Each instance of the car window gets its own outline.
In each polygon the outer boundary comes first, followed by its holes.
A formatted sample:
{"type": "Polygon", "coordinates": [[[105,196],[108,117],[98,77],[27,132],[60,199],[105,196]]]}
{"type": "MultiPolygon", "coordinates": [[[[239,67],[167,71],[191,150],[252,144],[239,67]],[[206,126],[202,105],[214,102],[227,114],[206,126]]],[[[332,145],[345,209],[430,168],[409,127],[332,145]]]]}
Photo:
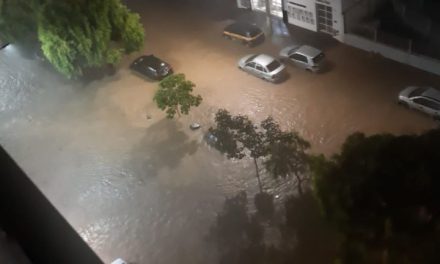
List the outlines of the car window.
{"type": "Polygon", "coordinates": [[[313,62],[316,64],[320,63],[325,57],[324,53],[321,53],[319,54],[315,57],[313,58],[313,62]]]}
{"type": "Polygon", "coordinates": [[[256,67],[257,70],[260,71],[264,72],[264,69],[261,65],[257,64],[256,67]]]}
{"type": "Polygon", "coordinates": [[[255,62],[250,62],[245,65],[248,67],[255,68],[255,64],[256,66],[255,62]]]}
{"type": "Polygon", "coordinates": [[[421,95],[421,94],[427,89],[423,87],[419,87],[417,88],[408,95],[410,98],[413,97],[421,95]]]}
{"type": "Polygon", "coordinates": [[[296,53],[292,54],[290,57],[291,59],[306,63],[307,63],[307,58],[304,56],[300,54],[296,53]]]}
{"type": "Polygon", "coordinates": [[[275,70],[281,66],[281,65],[277,60],[273,60],[271,63],[266,66],[270,73],[271,72],[275,70]]]}
{"type": "Polygon", "coordinates": [[[440,104],[437,103],[428,99],[424,98],[418,98],[414,99],[414,102],[423,106],[436,110],[440,110],[440,104]]]}
{"type": "Polygon", "coordinates": [[[261,30],[257,28],[254,28],[250,30],[247,34],[249,34],[250,37],[254,37],[261,33],[261,30]]]}

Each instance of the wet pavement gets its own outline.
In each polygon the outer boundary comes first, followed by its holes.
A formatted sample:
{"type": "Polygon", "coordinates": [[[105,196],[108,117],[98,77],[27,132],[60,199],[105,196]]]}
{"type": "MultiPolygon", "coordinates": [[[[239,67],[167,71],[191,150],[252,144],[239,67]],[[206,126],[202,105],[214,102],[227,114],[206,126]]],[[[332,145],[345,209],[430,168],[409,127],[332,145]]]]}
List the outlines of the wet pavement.
{"type": "MultiPolygon", "coordinates": [[[[421,132],[436,126],[435,122],[425,116],[399,107],[395,102],[397,91],[408,85],[432,85],[440,87],[440,78],[400,64],[343,45],[327,37],[274,23],[277,35],[260,46],[251,49],[221,38],[222,28],[233,20],[214,17],[207,10],[188,7],[178,1],[167,6],[159,1],[149,5],[142,1],[131,1],[130,7],[141,14],[147,38],[143,53],[153,53],[171,64],[176,72],[182,72],[197,85],[195,92],[201,94],[204,100],[201,106],[179,120],[169,121],[155,106],[151,99],[158,83],[143,80],[126,69],[131,61],[140,54],[134,54],[125,59],[116,75],[86,84],[65,80],[53,72],[44,63],[25,56],[13,45],[0,52],[0,142],[17,161],[32,179],[104,261],[109,262],[118,256],[134,263],[215,263],[215,257],[205,240],[205,235],[225,197],[245,188],[251,194],[258,190],[252,163],[228,161],[204,143],[203,134],[211,124],[217,108],[225,108],[236,114],[248,115],[257,122],[271,114],[284,128],[296,130],[313,144],[312,152],[322,152],[328,155],[337,151],[346,136],[356,131],[361,131],[369,134],[387,132],[397,134],[421,132]],[[322,74],[313,74],[288,66],[289,80],[280,84],[268,83],[238,70],[235,64],[239,58],[249,53],[266,53],[276,55],[281,46],[296,42],[313,44],[324,50],[330,63],[330,69],[322,74]],[[201,123],[203,128],[192,132],[187,126],[194,121],[201,123]]],[[[290,182],[274,182],[266,178],[266,188],[277,194],[289,189],[290,182]]],[[[238,14],[240,18],[261,23],[261,18],[246,12],[238,14]]]]}

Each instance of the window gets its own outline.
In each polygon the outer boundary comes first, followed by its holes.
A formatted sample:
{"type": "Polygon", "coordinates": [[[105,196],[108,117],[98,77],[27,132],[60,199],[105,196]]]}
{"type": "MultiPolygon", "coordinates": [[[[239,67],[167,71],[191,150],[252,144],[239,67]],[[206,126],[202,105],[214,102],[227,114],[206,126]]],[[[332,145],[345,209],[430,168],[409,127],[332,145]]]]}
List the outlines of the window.
{"type": "Polygon", "coordinates": [[[260,65],[257,64],[256,67],[257,70],[263,72],[264,72],[264,68],[260,65]]]}
{"type": "Polygon", "coordinates": [[[250,62],[246,64],[246,66],[251,68],[255,68],[256,65],[255,62],[250,62]]]}
{"type": "Polygon", "coordinates": [[[307,58],[304,56],[300,54],[294,53],[296,54],[291,55],[290,58],[296,61],[301,61],[299,62],[307,63],[307,58]]]}
{"type": "Polygon", "coordinates": [[[418,98],[414,99],[414,102],[421,105],[437,111],[440,110],[440,104],[425,98],[418,98]]]}
{"type": "Polygon", "coordinates": [[[313,58],[313,62],[316,64],[320,63],[325,57],[326,56],[322,53],[318,54],[317,56],[313,58]]]}
{"type": "Polygon", "coordinates": [[[426,89],[422,87],[418,87],[420,88],[417,88],[408,95],[410,98],[413,97],[421,95],[426,89]]]}
{"type": "Polygon", "coordinates": [[[270,64],[267,65],[267,70],[268,68],[269,72],[271,72],[275,70],[281,66],[281,65],[277,60],[273,60],[270,64]]]}
{"type": "Polygon", "coordinates": [[[289,13],[291,18],[294,19],[307,23],[312,24],[314,24],[314,20],[313,13],[309,11],[304,10],[296,7],[290,6],[287,9],[289,13]]]}

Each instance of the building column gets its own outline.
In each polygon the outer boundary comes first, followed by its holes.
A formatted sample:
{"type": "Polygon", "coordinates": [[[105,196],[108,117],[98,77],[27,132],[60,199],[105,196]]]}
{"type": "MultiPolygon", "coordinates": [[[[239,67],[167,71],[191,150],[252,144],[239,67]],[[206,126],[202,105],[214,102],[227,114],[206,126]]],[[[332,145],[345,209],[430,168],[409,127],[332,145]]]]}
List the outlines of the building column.
{"type": "Polygon", "coordinates": [[[271,7],[271,0],[265,0],[266,10],[266,25],[268,28],[267,34],[268,36],[272,36],[272,30],[271,7]]]}

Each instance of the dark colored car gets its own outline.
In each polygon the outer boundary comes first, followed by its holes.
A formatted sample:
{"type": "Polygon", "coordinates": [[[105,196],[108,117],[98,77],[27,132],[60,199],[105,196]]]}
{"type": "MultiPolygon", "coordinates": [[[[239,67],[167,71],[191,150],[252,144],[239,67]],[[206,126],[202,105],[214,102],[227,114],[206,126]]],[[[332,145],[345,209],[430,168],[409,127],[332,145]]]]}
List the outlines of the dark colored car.
{"type": "Polygon", "coordinates": [[[0,50],[4,48],[10,44],[6,42],[5,42],[0,39],[0,50]]]}
{"type": "Polygon", "coordinates": [[[130,65],[130,69],[141,75],[149,78],[155,80],[160,80],[169,75],[173,73],[171,66],[167,63],[158,58],[153,55],[145,55],[138,58],[130,65]]]}
{"type": "Polygon", "coordinates": [[[223,33],[223,37],[230,39],[237,40],[244,44],[248,46],[254,46],[259,44],[263,42],[265,38],[262,30],[255,26],[247,23],[241,22],[237,22],[230,25],[225,28],[223,33]]]}

